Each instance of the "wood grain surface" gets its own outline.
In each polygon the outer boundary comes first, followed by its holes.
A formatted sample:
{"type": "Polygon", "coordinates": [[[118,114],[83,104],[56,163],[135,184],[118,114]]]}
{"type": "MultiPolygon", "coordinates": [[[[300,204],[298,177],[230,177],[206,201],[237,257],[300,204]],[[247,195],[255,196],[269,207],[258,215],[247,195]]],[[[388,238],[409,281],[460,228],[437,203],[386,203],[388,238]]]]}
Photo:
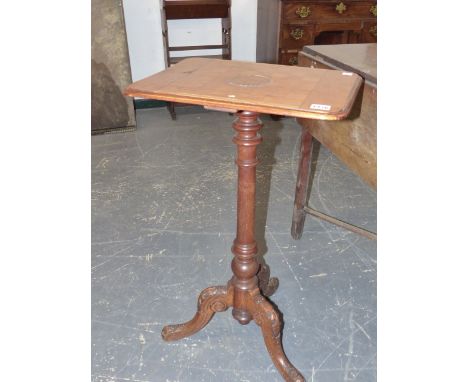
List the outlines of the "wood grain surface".
{"type": "Polygon", "coordinates": [[[353,73],[336,71],[247,62],[200,58],[189,58],[161,72],[131,84],[123,94],[130,96],[193,104],[218,108],[241,110],[263,113],[324,120],[337,120],[345,118],[351,109],[362,82],[361,77],[353,73]]]}

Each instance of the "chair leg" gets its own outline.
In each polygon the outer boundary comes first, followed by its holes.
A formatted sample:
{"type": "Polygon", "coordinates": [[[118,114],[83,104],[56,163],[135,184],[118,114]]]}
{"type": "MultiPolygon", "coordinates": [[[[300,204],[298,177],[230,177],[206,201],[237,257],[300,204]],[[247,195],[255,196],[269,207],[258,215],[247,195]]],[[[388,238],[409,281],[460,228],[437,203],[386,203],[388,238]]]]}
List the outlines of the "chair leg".
{"type": "Polygon", "coordinates": [[[291,234],[294,239],[301,239],[306,213],[304,210],[308,193],[308,188],[310,173],[312,153],[312,148],[313,138],[306,127],[302,127],[301,145],[299,163],[297,176],[295,196],[292,222],[291,229],[291,234]]]}
{"type": "Polygon", "coordinates": [[[171,116],[172,120],[176,120],[176,117],[175,106],[173,102],[167,102],[167,108],[171,116]]]}

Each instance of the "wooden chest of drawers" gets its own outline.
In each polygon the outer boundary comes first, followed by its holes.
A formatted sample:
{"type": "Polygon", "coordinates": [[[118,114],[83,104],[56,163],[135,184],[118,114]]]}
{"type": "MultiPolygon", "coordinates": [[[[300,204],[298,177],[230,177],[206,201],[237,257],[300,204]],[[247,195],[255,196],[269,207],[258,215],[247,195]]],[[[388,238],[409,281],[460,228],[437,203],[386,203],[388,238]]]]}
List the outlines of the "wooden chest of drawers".
{"type": "Polygon", "coordinates": [[[279,64],[297,65],[297,53],[306,45],[361,43],[377,43],[377,1],[347,0],[340,1],[334,0],[304,0],[300,1],[294,0],[280,0],[277,60],[279,64]]]}

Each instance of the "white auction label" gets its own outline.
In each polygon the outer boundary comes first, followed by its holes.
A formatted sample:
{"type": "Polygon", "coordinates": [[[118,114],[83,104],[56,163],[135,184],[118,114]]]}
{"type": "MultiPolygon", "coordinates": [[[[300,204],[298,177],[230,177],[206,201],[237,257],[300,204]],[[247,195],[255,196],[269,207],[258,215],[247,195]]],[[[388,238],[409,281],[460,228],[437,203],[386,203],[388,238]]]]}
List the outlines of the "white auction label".
{"type": "Polygon", "coordinates": [[[329,111],[331,109],[331,105],[319,104],[311,104],[310,107],[310,109],[319,110],[329,111]]]}

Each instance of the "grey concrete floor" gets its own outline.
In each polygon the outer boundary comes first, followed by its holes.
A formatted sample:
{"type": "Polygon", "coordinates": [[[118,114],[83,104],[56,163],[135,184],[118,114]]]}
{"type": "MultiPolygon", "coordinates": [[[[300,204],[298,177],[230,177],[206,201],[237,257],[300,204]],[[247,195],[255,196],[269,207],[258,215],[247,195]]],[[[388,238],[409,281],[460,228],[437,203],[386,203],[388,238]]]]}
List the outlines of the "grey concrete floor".
{"type": "MultiPolygon", "coordinates": [[[[189,338],[167,344],[161,339],[160,332],[165,324],[189,321],[195,312],[198,293],[207,286],[224,284],[230,277],[231,246],[235,231],[237,171],[234,163],[235,147],[231,142],[233,115],[190,108],[177,108],[178,120],[173,122],[164,108],[137,111],[137,131],[92,137],[92,380],[96,382],[113,381],[157,382],[194,381],[282,381],[265,348],[260,330],[254,322],[242,327],[233,319],[229,311],[217,314],[204,330],[189,338]]],[[[283,343],[286,354],[307,380],[316,382],[376,380],[376,243],[312,217],[307,216],[302,240],[296,241],[290,237],[290,228],[300,136],[300,129],[294,119],[286,118],[276,122],[264,115],[263,142],[258,148],[257,207],[257,239],[260,250],[275,276],[280,279],[280,287],[271,299],[282,311],[284,320],[283,343]]],[[[320,150],[309,204],[315,208],[372,230],[376,230],[376,194],[323,147],[320,150]]]]}

